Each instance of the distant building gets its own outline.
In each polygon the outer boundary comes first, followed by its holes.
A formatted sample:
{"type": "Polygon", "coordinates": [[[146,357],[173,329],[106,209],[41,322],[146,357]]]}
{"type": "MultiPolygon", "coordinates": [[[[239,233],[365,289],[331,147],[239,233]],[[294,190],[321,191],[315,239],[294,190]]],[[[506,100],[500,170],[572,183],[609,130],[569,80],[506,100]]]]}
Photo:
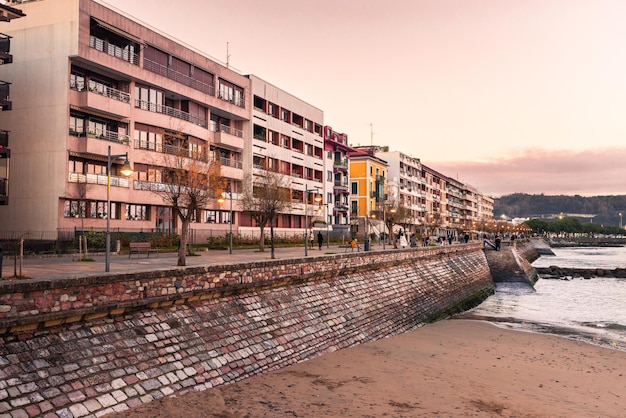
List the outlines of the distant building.
{"type": "Polygon", "coordinates": [[[326,162],[327,202],[331,202],[330,209],[331,223],[335,225],[348,225],[350,222],[349,212],[350,204],[350,184],[349,169],[350,153],[355,150],[348,145],[348,135],[344,133],[339,133],[335,131],[329,126],[324,126],[324,140],[326,155],[326,162]]]}

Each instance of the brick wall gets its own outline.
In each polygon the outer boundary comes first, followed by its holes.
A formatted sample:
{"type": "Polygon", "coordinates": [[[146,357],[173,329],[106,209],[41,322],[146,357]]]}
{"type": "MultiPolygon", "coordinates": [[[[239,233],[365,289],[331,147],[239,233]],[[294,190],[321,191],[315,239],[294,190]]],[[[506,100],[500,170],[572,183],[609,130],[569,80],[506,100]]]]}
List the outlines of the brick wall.
{"type": "Polygon", "coordinates": [[[64,284],[50,282],[9,284],[12,294],[1,293],[3,332],[0,337],[0,413],[15,416],[94,416],[122,410],[172,394],[190,390],[202,390],[308,359],[324,353],[412,330],[430,321],[480,302],[493,291],[493,284],[481,244],[377,253],[363,253],[209,268],[176,269],[135,275],[109,276],[69,280],[64,284]]]}

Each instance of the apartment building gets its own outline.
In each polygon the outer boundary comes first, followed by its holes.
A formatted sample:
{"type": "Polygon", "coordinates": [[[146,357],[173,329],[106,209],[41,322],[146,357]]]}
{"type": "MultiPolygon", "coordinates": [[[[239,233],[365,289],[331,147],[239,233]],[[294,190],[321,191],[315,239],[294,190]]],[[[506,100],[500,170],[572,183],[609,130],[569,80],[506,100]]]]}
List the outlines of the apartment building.
{"type": "MultiPolygon", "coordinates": [[[[220,175],[226,178],[236,200],[244,177],[245,147],[249,138],[252,101],[250,79],[226,67],[202,53],[95,0],[40,0],[21,4],[27,17],[8,23],[6,33],[12,37],[16,56],[12,65],[0,65],[0,79],[12,80],[13,111],[0,113],[0,126],[11,132],[11,204],[0,208],[0,232],[30,232],[32,240],[41,237],[55,239],[79,229],[104,228],[107,217],[113,229],[148,231],[178,231],[179,222],[157,192],[167,188],[168,174],[177,169],[177,160],[192,160],[201,168],[220,161],[220,175]],[[126,156],[135,171],[129,179],[119,173],[126,156]],[[110,180],[110,206],[107,205],[107,184],[110,180]]],[[[228,223],[238,223],[238,204],[234,204],[235,218],[215,200],[195,214],[194,231],[228,229],[228,223]]],[[[321,160],[321,125],[320,121],[318,154],[321,160]]]]}
{"type": "Polygon", "coordinates": [[[331,211],[329,221],[336,226],[343,225],[349,225],[350,221],[349,212],[350,196],[349,155],[354,149],[348,145],[348,134],[335,132],[331,126],[324,126],[324,140],[326,155],[326,182],[330,184],[327,189],[327,201],[331,202],[330,211],[331,211]]]}
{"type": "Polygon", "coordinates": [[[380,147],[372,146],[360,146],[354,148],[349,154],[350,198],[350,216],[353,223],[360,218],[364,219],[368,219],[384,202],[386,190],[388,163],[384,160],[376,155],[380,147]]]}
{"type": "Polygon", "coordinates": [[[406,208],[408,217],[403,220],[410,232],[414,232],[420,221],[424,216],[426,209],[426,195],[421,186],[421,181],[422,165],[420,159],[408,155],[399,151],[389,151],[389,147],[383,147],[375,154],[379,157],[388,162],[388,183],[387,200],[395,206],[406,208]]]}
{"type": "MultiPolygon", "coordinates": [[[[255,179],[265,175],[269,172],[277,173],[283,177],[291,190],[292,205],[288,213],[280,213],[275,225],[279,229],[298,229],[303,230],[311,226],[313,220],[323,220],[328,217],[325,213],[327,203],[331,202],[333,190],[332,180],[325,176],[325,164],[323,120],[323,111],[260,78],[249,74],[253,98],[252,119],[250,133],[253,139],[250,153],[251,165],[247,166],[255,179]],[[309,223],[305,225],[307,218],[309,223]]],[[[242,228],[254,227],[252,220],[244,217],[242,221],[242,228]]]]}
{"type": "MultiPolygon", "coordinates": [[[[9,187],[10,161],[11,151],[9,147],[9,140],[10,132],[0,124],[0,206],[8,205],[9,201],[9,187]]],[[[13,58],[11,51],[11,36],[0,32],[0,65],[3,66],[13,63],[13,58]]],[[[0,111],[3,112],[12,110],[12,103],[10,97],[10,81],[0,79],[0,111]]],[[[22,11],[4,4],[0,4],[0,22],[9,22],[14,19],[20,18],[25,16],[22,11]]]]}

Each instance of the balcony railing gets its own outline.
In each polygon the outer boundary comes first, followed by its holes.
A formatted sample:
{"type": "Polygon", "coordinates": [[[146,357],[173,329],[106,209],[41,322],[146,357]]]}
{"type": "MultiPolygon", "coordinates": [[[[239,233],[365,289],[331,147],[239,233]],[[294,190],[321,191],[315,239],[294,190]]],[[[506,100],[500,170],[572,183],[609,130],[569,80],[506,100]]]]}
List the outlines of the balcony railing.
{"type": "Polygon", "coordinates": [[[125,144],[129,144],[129,135],[125,134],[121,134],[115,131],[101,130],[99,129],[86,132],[81,132],[70,129],[69,131],[69,135],[79,137],[89,137],[106,140],[117,143],[125,144]]]}
{"type": "Polygon", "coordinates": [[[138,66],[139,64],[139,55],[113,44],[111,44],[105,40],[96,37],[92,35],[90,37],[90,47],[122,60],[138,66]]]}
{"type": "Polygon", "coordinates": [[[152,112],[164,114],[173,117],[195,124],[204,128],[208,127],[207,121],[198,117],[174,108],[167,106],[159,104],[141,100],[135,99],[135,107],[150,111],[152,112]]]}
{"type": "MultiPolygon", "coordinates": [[[[130,103],[130,94],[109,86],[99,83],[92,81],[88,81],[88,91],[94,93],[116,100],[126,103],[130,103]]],[[[84,91],[84,86],[79,83],[70,83],[70,88],[79,91],[84,91]]]]}
{"type": "MultiPolygon", "coordinates": [[[[68,182],[73,183],[82,183],[103,185],[107,185],[107,174],[86,174],[69,172],[68,175],[68,182]]],[[[129,179],[125,177],[111,176],[111,186],[122,187],[129,187],[129,179]]]]}
{"type": "Polygon", "coordinates": [[[337,167],[347,168],[348,166],[348,160],[346,159],[342,160],[334,160],[333,163],[334,166],[337,167]]]}
{"type": "Polygon", "coordinates": [[[0,196],[7,196],[8,186],[8,179],[4,178],[0,178],[0,196]]]}
{"type": "MultiPolygon", "coordinates": [[[[226,125],[220,124],[218,129],[217,123],[215,121],[211,121],[210,126],[210,130],[213,132],[221,132],[235,136],[240,138],[244,138],[244,134],[243,130],[236,129],[232,127],[226,125]]],[[[256,138],[259,139],[261,138],[256,138]]]]}
{"type": "Polygon", "coordinates": [[[213,85],[207,84],[194,79],[187,75],[174,70],[144,57],[144,68],[150,71],[173,80],[190,87],[203,92],[211,96],[215,96],[215,89],[213,85]]]}
{"type": "Polygon", "coordinates": [[[239,169],[242,169],[242,162],[240,161],[235,160],[222,157],[220,157],[220,162],[222,166],[226,166],[235,168],[239,169]]]}
{"type": "Polygon", "coordinates": [[[134,140],[134,148],[149,150],[170,155],[189,158],[205,162],[209,161],[208,155],[205,151],[201,152],[182,147],[169,144],[158,143],[142,140],[134,140]]]}

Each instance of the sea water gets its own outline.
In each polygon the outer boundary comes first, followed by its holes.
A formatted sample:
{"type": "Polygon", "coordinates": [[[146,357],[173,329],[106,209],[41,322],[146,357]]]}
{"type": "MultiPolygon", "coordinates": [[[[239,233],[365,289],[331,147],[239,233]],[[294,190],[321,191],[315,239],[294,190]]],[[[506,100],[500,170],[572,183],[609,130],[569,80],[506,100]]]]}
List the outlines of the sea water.
{"type": "MultiPolygon", "coordinates": [[[[586,278],[574,278],[569,280],[549,279],[539,279],[533,288],[525,284],[515,283],[496,283],[496,292],[468,314],[485,318],[510,328],[555,334],[604,346],[626,352],[626,279],[599,277],[586,278]]],[[[619,267],[626,268],[626,247],[600,248],[577,248],[553,248],[554,256],[542,256],[532,264],[536,267],[554,266],[573,268],[596,268],[613,269],[619,267]]]]}

